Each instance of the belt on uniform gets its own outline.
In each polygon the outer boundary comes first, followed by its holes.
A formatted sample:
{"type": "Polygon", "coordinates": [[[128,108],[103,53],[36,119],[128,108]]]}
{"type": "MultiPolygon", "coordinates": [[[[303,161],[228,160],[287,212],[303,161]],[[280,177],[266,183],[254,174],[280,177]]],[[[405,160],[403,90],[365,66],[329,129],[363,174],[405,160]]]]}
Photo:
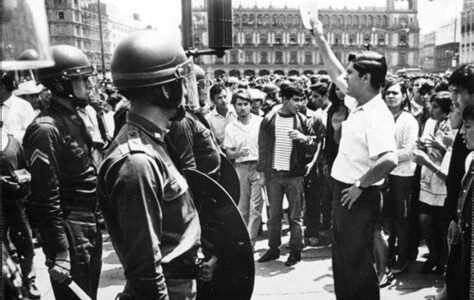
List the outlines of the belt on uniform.
{"type": "Polygon", "coordinates": [[[238,162],[235,164],[255,164],[258,162],[255,160],[252,160],[248,161],[238,162]]]}
{"type": "Polygon", "coordinates": [[[200,264],[188,264],[184,265],[180,264],[162,264],[163,272],[165,278],[178,279],[194,279],[198,278],[200,271],[200,264]]]}

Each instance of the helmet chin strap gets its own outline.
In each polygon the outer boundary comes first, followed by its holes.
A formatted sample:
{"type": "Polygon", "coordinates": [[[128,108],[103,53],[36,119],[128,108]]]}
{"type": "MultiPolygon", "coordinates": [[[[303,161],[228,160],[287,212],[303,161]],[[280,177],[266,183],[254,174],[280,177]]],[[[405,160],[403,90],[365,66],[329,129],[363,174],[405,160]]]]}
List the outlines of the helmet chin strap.
{"type": "Polygon", "coordinates": [[[70,100],[73,104],[75,106],[81,107],[82,108],[88,105],[89,101],[87,100],[77,98],[74,93],[73,89],[70,82],[66,81],[59,81],[54,83],[53,82],[52,88],[53,87],[52,93],[57,96],[70,100]]]}

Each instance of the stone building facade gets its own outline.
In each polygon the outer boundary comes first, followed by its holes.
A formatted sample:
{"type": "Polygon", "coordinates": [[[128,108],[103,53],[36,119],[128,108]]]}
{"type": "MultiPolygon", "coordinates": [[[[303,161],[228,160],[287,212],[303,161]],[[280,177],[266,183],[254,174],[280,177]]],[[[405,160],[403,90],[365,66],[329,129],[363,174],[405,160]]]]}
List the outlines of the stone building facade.
{"type": "MultiPolygon", "coordinates": [[[[311,34],[303,26],[298,8],[282,7],[245,7],[239,6],[233,8],[233,49],[229,50],[224,57],[204,56],[195,61],[204,67],[207,72],[216,76],[226,75],[239,77],[257,75],[276,74],[294,75],[306,73],[315,73],[325,69],[322,60],[311,34]]],[[[385,7],[349,9],[345,8],[341,9],[323,8],[319,10],[319,18],[323,23],[326,37],[337,57],[346,65],[349,53],[362,49],[364,44],[371,44],[371,49],[382,53],[386,56],[389,68],[393,72],[401,68],[418,67],[419,61],[419,28],[417,16],[417,0],[386,0],[385,7]]],[[[204,48],[207,38],[206,4],[200,1],[201,5],[193,9],[194,38],[195,46],[204,48]]]]}
{"type": "MultiPolygon", "coordinates": [[[[97,66],[100,71],[102,66],[99,21],[99,9],[97,0],[46,0],[46,7],[51,41],[51,45],[66,44],[78,47],[85,52],[92,64],[97,66]]],[[[124,12],[116,7],[111,1],[107,1],[101,0],[101,7],[102,31],[104,53],[105,67],[107,71],[110,67],[110,63],[113,50],[118,41],[129,33],[143,28],[139,15],[132,12],[124,12]]]]}
{"type": "Polygon", "coordinates": [[[460,52],[459,50],[460,58],[459,56],[460,63],[474,63],[474,0],[464,0],[463,10],[461,14],[461,33],[460,52]]]}

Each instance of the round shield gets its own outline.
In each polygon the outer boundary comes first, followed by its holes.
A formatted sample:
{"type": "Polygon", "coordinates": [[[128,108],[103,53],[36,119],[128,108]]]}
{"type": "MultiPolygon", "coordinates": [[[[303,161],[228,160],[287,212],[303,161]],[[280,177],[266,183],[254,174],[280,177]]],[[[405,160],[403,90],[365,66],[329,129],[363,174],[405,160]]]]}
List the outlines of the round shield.
{"type": "Polygon", "coordinates": [[[219,183],[223,186],[226,191],[230,194],[236,205],[238,205],[240,197],[240,184],[239,179],[234,167],[224,154],[221,153],[220,177],[219,183]]]}
{"type": "Polygon", "coordinates": [[[214,300],[220,299],[251,300],[254,285],[255,271],[253,252],[246,226],[236,206],[230,196],[219,183],[203,173],[190,169],[183,171],[198,209],[201,224],[203,245],[207,244],[211,252],[219,259],[211,284],[200,285],[198,289],[198,299],[214,300]]]}

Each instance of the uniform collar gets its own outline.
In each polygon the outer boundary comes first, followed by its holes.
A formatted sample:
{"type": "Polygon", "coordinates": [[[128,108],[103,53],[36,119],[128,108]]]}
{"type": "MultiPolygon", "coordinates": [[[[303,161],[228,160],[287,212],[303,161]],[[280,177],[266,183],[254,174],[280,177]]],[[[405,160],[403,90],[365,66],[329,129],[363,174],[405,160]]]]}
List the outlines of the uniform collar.
{"type": "Polygon", "coordinates": [[[160,128],[153,123],[139,115],[131,112],[127,112],[126,118],[126,122],[134,125],[138,127],[144,131],[147,134],[153,138],[158,140],[163,141],[166,133],[166,130],[164,130],[160,128]]]}

